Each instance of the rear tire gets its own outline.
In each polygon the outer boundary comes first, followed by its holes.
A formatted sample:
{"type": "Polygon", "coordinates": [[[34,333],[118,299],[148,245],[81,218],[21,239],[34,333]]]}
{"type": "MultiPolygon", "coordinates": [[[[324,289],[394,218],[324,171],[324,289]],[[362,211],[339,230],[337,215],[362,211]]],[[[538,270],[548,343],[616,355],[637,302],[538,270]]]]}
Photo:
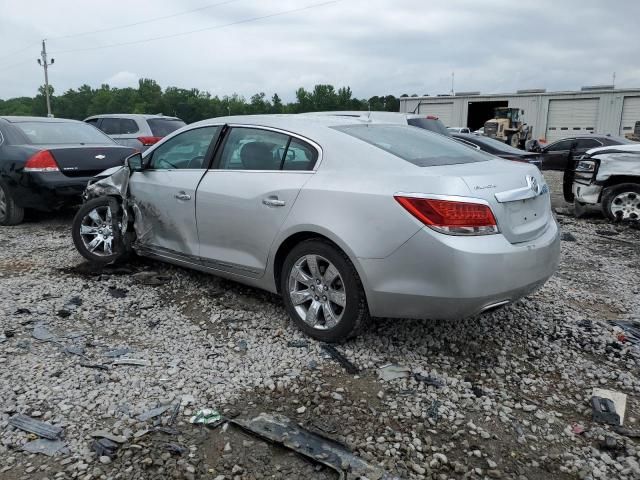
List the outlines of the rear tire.
{"type": "Polygon", "coordinates": [[[286,257],[282,268],[280,286],[286,309],[292,319],[301,330],[311,337],[321,341],[333,343],[342,342],[359,334],[369,320],[369,314],[365,294],[357,271],[347,256],[328,241],[317,239],[310,239],[302,242],[294,247],[286,257]]]}
{"type": "Polygon", "coordinates": [[[603,213],[612,221],[640,221],[640,184],[628,183],[624,183],[607,188],[603,193],[601,202],[603,213]]]}
{"type": "Polygon", "coordinates": [[[18,225],[24,220],[24,208],[18,206],[15,202],[4,183],[0,181],[0,225],[7,226],[18,225]]]}
{"type": "Polygon", "coordinates": [[[115,232],[114,221],[119,207],[116,200],[110,197],[99,197],[85,203],[75,215],[72,226],[72,236],[75,247],[82,256],[94,264],[105,265],[113,263],[122,257],[125,251],[119,237],[115,232]]]}

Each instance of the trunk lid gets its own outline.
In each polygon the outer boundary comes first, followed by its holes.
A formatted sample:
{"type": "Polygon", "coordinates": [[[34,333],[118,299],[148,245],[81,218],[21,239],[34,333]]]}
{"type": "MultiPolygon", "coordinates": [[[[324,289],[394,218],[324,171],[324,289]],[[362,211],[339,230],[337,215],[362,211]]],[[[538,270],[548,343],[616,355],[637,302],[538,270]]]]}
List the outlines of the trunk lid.
{"type": "Polygon", "coordinates": [[[65,145],[39,146],[41,150],[48,150],[54,158],[59,167],[61,172],[66,176],[71,177],[88,177],[96,175],[105,170],[114,167],[123,165],[126,158],[137,151],[133,148],[116,145],[106,146],[88,146],[84,145],[74,146],[65,145]]]}
{"type": "Polygon", "coordinates": [[[517,243],[524,242],[536,239],[546,230],[552,218],[549,189],[539,169],[532,165],[505,161],[491,161],[464,165],[460,176],[468,187],[473,197],[485,200],[489,203],[496,219],[500,231],[510,243],[517,243]]]}

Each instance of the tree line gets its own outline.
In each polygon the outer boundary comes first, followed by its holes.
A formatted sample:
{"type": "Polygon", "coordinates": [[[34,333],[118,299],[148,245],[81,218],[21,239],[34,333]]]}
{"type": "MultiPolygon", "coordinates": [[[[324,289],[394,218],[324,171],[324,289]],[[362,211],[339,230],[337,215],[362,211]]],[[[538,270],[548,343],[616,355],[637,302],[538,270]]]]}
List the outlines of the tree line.
{"type": "MultiPolygon", "coordinates": [[[[105,84],[96,89],[86,84],[76,89],[70,89],[61,95],[55,95],[54,89],[50,85],[51,107],[55,117],[81,120],[91,115],[111,113],[128,113],[163,114],[178,117],[189,123],[208,118],[230,115],[277,113],[298,113],[333,110],[365,110],[399,112],[399,99],[393,95],[375,96],[368,99],[355,98],[349,86],[336,89],[333,85],[323,84],[316,85],[311,91],[300,87],[296,92],[294,102],[284,103],[276,92],[270,99],[264,92],[257,93],[248,99],[236,94],[220,97],[198,89],[186,89],[175,87],[167,87],[164,91],[157,82],[151,79],[140,79],[137,88],[115,88],[105,84]]],[[[41,86],[36,97],[19,97],[0,101],[0,115],[23,115],[46,116],[45,86],[41,86]]]]}

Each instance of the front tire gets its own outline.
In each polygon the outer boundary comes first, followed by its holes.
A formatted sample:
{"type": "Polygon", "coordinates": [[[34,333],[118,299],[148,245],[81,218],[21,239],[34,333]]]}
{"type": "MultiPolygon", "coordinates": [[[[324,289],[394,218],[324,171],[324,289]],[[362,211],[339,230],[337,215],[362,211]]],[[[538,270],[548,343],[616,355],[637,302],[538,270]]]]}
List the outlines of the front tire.
{"type": "Polygon", "coordinates": [[[519,134],[515,133],[515,134],[510,135],[507,140],[507,143],[511,146],[515,148],[519,148],[520,142],[520,138],[519,134]]]}
{"type": "Polygon", "coordinates": [[[284,262],[281,274],[280,288],[287,311],[298,327],[311,337],[324,342],[341,342],[356,336],[363,329],[369,318],[369,314],[364,291],[360,279],[354,266],[346,255],[329,242],[317,238],[301,242],[290,251],[284,262]]]}
{"type": "Polygon", "coordinates": [[[24,209],[17,205],[9,192],[7,187],[0,181],[0,225],[7,226],[18,225],[24,220],[24,209]]]}
{"type": "Polygon", "coordinates": [[[75,215],[72,226],[72,235],[74,244],[79,253],[92,263],[103,265],[113,263],[123,256],[124,250],[115,230],[120,227],[115,220],[118,207],[116,199],[108,197],[99,197],[85,203],[75,215]]]}
{"type": "Polygon", "coordinates": [[[640,221],[640,184],[628,183],[624,183],[606,189],[602,196],[602,205],[603,213],[612,221],[640,221]]]}

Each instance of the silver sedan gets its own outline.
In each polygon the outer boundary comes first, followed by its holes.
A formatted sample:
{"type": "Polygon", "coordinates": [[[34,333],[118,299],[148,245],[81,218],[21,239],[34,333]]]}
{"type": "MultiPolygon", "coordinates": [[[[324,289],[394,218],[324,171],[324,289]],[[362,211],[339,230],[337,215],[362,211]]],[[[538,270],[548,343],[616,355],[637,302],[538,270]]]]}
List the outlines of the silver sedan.
{"type": "Polygon", "coordinates": [[[555,271],[559,256],[559,231],[551,211],[548,187],[538,168],[530,165],[502,160],[416,127],[333,117],[273,115],[217,118],[196,123],[177,131],[141,155],[130,156],[125,167],[106,172],[86,190],[87,201],[75,217],[72,236],[79,252],[91,261],[104,264],[119,260],[129,251],[206,272],[281,294],[290,317],[308,335],[324,341],[340,341],[356,335],[371,317],[455,319],[473,315],[504,305],[538,289],[555,271]]]}

